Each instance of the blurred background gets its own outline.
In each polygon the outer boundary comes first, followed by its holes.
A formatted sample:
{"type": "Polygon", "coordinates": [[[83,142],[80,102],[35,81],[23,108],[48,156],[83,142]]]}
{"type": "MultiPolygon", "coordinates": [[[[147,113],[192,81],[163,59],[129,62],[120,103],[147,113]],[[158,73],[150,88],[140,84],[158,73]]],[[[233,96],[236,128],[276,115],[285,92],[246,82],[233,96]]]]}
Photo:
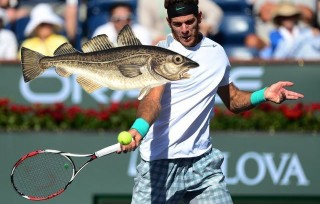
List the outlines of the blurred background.
{"type": "MultiPolygon", "coordinates": [[[[224,152],[225,159],[223,170],[235,203],[244,204],[280,204],[293,203],[320,204],[320,164],[317,159],[320,154],[320,94],[317,90],[320,86],[320,30],[320,0],[199,0],[199,7],[203,14],[201,32],[224,47],[232,65],[231,76],[236,85],[245,90],[252,91],[259,89],[279,80],[289,80],[295,83],[293,89],[304,94],[305,99],[276,106],[265,103],[250,111],[236,115],[230,113],[222,105],[221,100],[217,98],[216,115],[211,124],[211,132],[214,145],[224,152]]],[[[89,95],[77,84],[75,77],[61,78],[52,70],[47,71],[36,80],[24,84],[20,62],[20,50],[22,46],[35,50],[45,55],[53,56],[54,50],[65,42],[69,42],[80,51],[82,44],[99,34],[106,34],[115,45],[118,32],[124,25],[129,24],[135,34],[144,45],[155,45],[169,33],[170,29],[167,24],[163,0],[0,0],[0,151],[1,155],[0,178],[0,196],[4,203],[22,204],[30,202],[16,194],[10,184],[10,172],[13,165],[22,155],[33,150],[47,148],[77,153],[90,153],[116,142],[116,137],[118,132],[129,128],[134,120],[139,90],[125,91],[114,91],[107,88],[100,89],[89,95]]],[[[113,155],[94,162],[84,169],[64,194],[45,203],[111,204],[130,203],[135,167],[139,160],[138,151],[125,155],[113,155]]]]}

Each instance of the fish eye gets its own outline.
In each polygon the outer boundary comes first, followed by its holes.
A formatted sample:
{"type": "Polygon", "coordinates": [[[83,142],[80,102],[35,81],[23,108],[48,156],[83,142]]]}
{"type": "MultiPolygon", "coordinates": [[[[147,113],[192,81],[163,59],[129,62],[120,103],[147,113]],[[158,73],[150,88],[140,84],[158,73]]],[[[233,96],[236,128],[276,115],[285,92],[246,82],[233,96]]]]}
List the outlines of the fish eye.
{"type": "Polygon", "coordinates": [[[183,58],[181,56],[177,55],[173,57],[173,60],[175,64],[181,64],[183,62],[183,58]]]}

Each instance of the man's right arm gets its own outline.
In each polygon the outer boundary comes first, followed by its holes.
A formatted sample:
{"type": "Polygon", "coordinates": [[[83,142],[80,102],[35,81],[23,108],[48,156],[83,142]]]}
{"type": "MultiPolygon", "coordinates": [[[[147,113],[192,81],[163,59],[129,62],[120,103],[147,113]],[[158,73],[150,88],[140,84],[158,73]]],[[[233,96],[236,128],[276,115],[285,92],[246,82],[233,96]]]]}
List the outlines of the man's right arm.
{"type": "Polygon", "coordinates": [[[163,86],[160,86],[152,88],[150,92],[140,101],[137,111],[137,118],[142,118],[144,119],[151,125],[156,119],[160,110],[161,110],[161,100],[165,85],[161,85],[163,86]]]}
{"type": "MultiPolygon", "coordinates": [[[[148,123],[151,126],[158,116],[159,113],[161,109],[161,100],[163,92],[165,88],[165,84],[160,86],[152,88],[150,92],[140,101],[137,111],[136,116],[137,119],[141,119],[148,123]]],[[[141,135],[137,129],[133,128],[132,127],[129,131],[133,138],[133,141],[128,145],[122,145],[121,149],[123,153],[124,152],[129,152],[135,150],[140,144],[142,140],[144,135],[141,135]]]]}

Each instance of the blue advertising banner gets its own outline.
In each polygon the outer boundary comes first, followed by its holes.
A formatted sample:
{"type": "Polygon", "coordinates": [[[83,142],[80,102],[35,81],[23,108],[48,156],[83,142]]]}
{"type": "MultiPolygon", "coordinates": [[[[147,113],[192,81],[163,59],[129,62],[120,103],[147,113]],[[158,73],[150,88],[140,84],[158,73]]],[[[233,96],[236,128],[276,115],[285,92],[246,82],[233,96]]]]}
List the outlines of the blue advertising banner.
{"type": "MultiPolygon", "coordinates": [[[[22,72],[20,64],[0,64],[0,87],[0,97],[6,97],[15,102],[21,104],[35,103],[48,104],[62,102],[68,105],[76,104],[83,107],[96,107],[100,104],[109,104],[112,102],[118,102],[130,99],[136,99],[139,94],[139,90],[123,91],[114,91],[107,88],[103,88],[96,91],[91,94],[87,94],[77,82],[75,76],[64,78],[57,75],[53,68],[46,71],[38,78],[28,83],[23,82],[22,72]]],[[[253,91],[269,85],[277,81],[286,80],[296,83],[293,89],[302,93],[306,96],[301,102],[306,103],[320,102],[320,92],[314,90],[316,87],[320,87],[320,82],[319,77],[320,73],[319,64],[315,63],[301,65],[292,63],[290,64],[284,63],[258,64],[248,62],[240,64],[234,63],[231,72],[232,79],[237,86],[244,90],[253,91]]],[[[221,103],[218,97],[217,104],[221,103]]]]}

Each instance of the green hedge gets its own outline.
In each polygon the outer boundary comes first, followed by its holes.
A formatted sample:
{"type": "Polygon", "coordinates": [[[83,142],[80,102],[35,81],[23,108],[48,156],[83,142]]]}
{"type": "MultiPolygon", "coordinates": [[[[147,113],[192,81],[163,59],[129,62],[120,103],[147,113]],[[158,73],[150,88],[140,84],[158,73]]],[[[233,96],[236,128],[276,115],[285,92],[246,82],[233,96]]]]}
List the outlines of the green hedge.
{"type": "MultiPolygon", "coordinates": [[[[101,131],[108,130],[127,130],[135,119],[135,114],[139,101],[131,101],[120,103],[113,103],[107,106],[101,106],[95,109],[84,109],[77,106],[70,106],[68,107],[61,103],[50,105],[32,104],[34,105],[22,105],[14,104],[8,99],[4,98],[0,99],[0,130],[5,131],[28,131],[26,130],[39,131],[43,130],[50,131],[79,130],[101,131]]],[[[222,107],[216,107],[214,119],[212,120],[210,128],[216,130],[241,130],[272,131],[293,131],[316,132],[320,131],[320,104],[307,104],[297,103],[292,105],[284,104],[275,106],[268,103],[264,103],[252,110],[239,114],[233,114],[222,107]]]]}

